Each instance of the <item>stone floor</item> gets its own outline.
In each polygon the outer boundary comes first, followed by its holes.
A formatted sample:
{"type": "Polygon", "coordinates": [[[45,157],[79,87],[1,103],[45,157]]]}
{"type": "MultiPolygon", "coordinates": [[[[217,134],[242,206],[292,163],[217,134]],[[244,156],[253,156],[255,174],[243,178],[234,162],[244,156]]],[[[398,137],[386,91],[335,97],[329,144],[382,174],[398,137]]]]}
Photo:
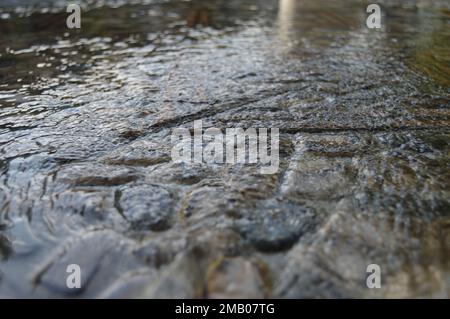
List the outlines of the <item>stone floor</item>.
{"type": "Polygon", "coordinates": [[[450,297],[450,110],[450,6],[448,1],[381,1],[383,29],[370,31],[365,25],[367,2],[352,0],[277,0],[145,1],[93,1],[82,6],[82,28],[76,31],[65,28],[65,1],[5,1],[0,4],[0,275],[0,297],[125,297],[129,298],[194,297],[367,298],[450,297]],[[192,164],[171,162],[171,131],[181,127],[192,128],[193,121],[201,119],[205,126],[221,128],[280,128],[280,168],[276,174],[261,175],[258,165],[192,164]],[[67,265],[74,263],[82,268],[82,290],[66,288],[67,265]],[[367,289],[367,265],[376,263],[382,270],[382,289],[367,289]]]}

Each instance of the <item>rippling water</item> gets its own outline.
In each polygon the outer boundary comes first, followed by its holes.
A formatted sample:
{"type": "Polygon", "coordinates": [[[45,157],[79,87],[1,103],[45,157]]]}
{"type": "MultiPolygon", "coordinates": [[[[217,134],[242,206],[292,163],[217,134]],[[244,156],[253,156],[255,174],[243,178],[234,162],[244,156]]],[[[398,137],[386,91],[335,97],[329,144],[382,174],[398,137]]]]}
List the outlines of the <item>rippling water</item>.
{"type": "Polygon", "coordinates": [[[297,0],[125,1],[82,1],[82,27],[77,30],[66,29],[65,1],[2,0],[0,12],[0,297],[448,297],[450,292],[449,252],[450,242],[449,164],[450,8],[448,1],[382,1],[383,29],[371,31],[365,27],[366,1],[297,0]],[[257,167],[174,163],[170,161],[170,132],[175,127],[191,127],[194,119],[202,119],[206,126],[280,128],[281,167],[276,175],[259,175],[257,167]],[[371,291],[365,286],[366,265],[380,264],[383,276],[383,288],[371,291]],[[66,267],[73,262],[82,267],[82,290],[66,289],[66,267]]]}

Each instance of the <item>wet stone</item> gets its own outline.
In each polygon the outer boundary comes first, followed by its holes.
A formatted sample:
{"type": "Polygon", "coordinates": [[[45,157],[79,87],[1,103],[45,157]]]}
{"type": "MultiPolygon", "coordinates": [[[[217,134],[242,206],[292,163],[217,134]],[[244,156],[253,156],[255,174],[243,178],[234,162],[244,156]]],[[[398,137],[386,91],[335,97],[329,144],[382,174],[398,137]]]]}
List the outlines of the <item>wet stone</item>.
{"type": "Polygon", "coordinates": [[[84,295],[93,297],[102,291],[104,291],[112,280],[118,276],[122,275],[124,271],[129,271],[143,266],[136,258],[130,257],[130,253],[133,246],[132,242],[111,231],[99,231],[95,232],[87,233],[80,238],[76,238],[65,247],[63,246],[60,252],[51,257],[36,270],[34,281],[38,283],[52,294],[56,294],[71,295],[83,293],[84,295]],[[66,273],[67,265],[76,264],[80,266],[82,272],[80,289],[70,289],[66,286],[67,272],[66,273]]]}
{"type": "Polygon", "coordinates": [[[170,150],[158,144],[144,140],[140,140],[118,148],[104,158],[105,163],[113,165],[142,166],[149,166],[171,161],[170,160],[170,150]]]}
{"type": "Polygon", "coordinates": [[[155,238],[151,238],[145,241],[133,250],[134,255],[142,260],[147,264],[153,267],[158,268],[168,265],[175,259],[178,254],[183,252],[189,245],[185,237],[184,236],[180,236],[177,230],[172,228],[170,232],[158,233],[159,236],[155,238]]]}
{"type": "Polygon", "coordinates": [[[283,194],[291,198],[305,198],[324,199],[337,198],[351,194],[357,173],[354,163],[353,158],[356,154],[355,147],[361,146],[352,144],[352,140],[345,136],[321,136],[300,135],[296,153],[287,169],[281,189],[283,194]]]}
{"type": "Polygon", "coordinates": [[[232,189],[248,201],[253,200],[261,200],[272,196],[276,190],[278,181],[278,174],[268,175],[263,175],[256,172],[260,169],[255,169],[248,167],[233,167],[229,169],[229,184],[232,189]]]}
{"type": "Polygon", "coordinates": [[[172,163],[163,164],[156,170],[150,173],[147,177],[148,180],[163,183],[174,183],[186,185],[190,185],[195,184],[212,175],[215,169],[205,164],[201,164],[178,162],[170,162],[172,163]]]}
{"type": "Polygon", "coordinates": [[[108,166],[93,164],[95,165],[77,164],[76,165],[68,166],[58,172],[58,180],[72,186],[115,186],[132,182],[138,178],[137,174],[130,169],[126,168],[108,167],[108,166]]]}
{"type": "Polygon", "coordinates": [[[12,251],[11,243],[8,238],[4,235],[0,233],[0,260],[4,260],[8,258],[8,256],[12,251]]]}
{"type": "Polygon", "coordinates": [[[129,223],[130,222],[132,228],[136,230],[147,230],[160,231],[168,229],[172,222],[172,217],[174,209],[174,199],[172,194],[162,187],[151,185],[144,185],[127,188],[120,192],[120,210],[129,223]]]}
{"type": "Polygon", "coordinates": [[[279,298],[303,299],[320,298],[332,299],[341,298],[350,298],[354,297],[353,293],[359,295],[360,291],[358,291],[359,286],[349,288],[348,284],[342,280],[342,278],[332,272],[332,268],[327,264],[323,264],[323,261],[316,254],[307,252],[305,248],[299,249],[293,249],[292,255],[297,254],[289,260],[287,264],[286,269],[282,270],[282,274],[277,286],[275,288],[274,295],[279,298]]]}
{"type": "Polygon", "coordinates": [[[258,250],[265,252],[271,252],[282,251],[288,249],[298,241],[301,237],[313,234],[318,224],[318,217],[315,213],[314,209],[283,200],[268,200],[261,203],[241,219],[236,222],[236,226],[241,235],[253,245],[258,250]]]}
{"type": "Polygon", "coordinates": [[[228,258],[216,260],[210,267],[207,273],[207,297],[210,298],[226,299],[230,298],[253,299],[260,299],[265,297],[268,290],[256,262],[240,257],[228,258]]]}
{"type": "Polygon", "coordinates": [[[114,194],[110,191],[88,190],[73,191],[69,190],[55,195],[53,211],[57,214],[66,215],[78,215],[82,217],[85,223],[95,224],[95,222],[104,221],[116,214],[117,214],[116,208],[114,206],[114,194]]]}
{"type": "Polygon", "coordinates": [[[161,270],[158,278],[153,285],[144,291],[141,297],[148,298],[174,298],[178,299],[191,298],[201,298],[204,294],[205,271],[208,258],[203,251],[193,248],[181,254],[167,267],[161,270]]]}
{"type": "Polygon", "coordinates": [[[287,298],[308,298],[313,296],[326,297],[351,297],[355,296],[393,298],[404,296],[411,298],[427,295],[443,296],[447,293],[445,281],[441,281],[447,259],[444,247],[448,245],[448,236],[442,236],[448,226],[448,218],[437,218],[424,222],[423,218],[404,214],[394,215],[386,209],[380,208],[372,212],[361,212],[351,200],[342,200],[335,208],[335,212],[320,227],[312,244],[298,243],[287,255],[287,261],[276,289],[276,294],[287,298]],[[384,280],[381,289],[365,289],[365,268],[372,263],[383,265],[384,280]],[[426,277],[430,280],[416,280],[426,277]],[[416,261],[412,267],[410,260],[416,261]],[[403,256],[398,258],[393,256],[403,256]]]}
{"type": "Polygon", "coordinates": [[[102,0],[83,1],[82,32],[63,32],[66,1],[1,0],[0,5],[0,265],[0,297],[168,297],[186,298],[247,296],[252,297],[362,298],[371,297],[448,297],[450,181],[449,157],[450,151],[448,0],[380,0],[385,18],[381,30],[367,30],[360,0],[206,0],[128,1],[102,0]],[[261,164],[219,164],[172,161],[171,134],[175,128],[191,128],[194,120],[203,120],[203,128],[279,128],[280,166],[274,175],[260,175],[261,164]],[[369,291],[365,285],[365,265],[378,262],[383,270],[383,288],[369,291]],[[67,263],[79,263],[83,271],[81,292],[68,291],[65,285],[67,263]]]}
{"type": "Polygon", "coordinates": [[[185,221],[190,224],[200,224],[205,222],[205,220],[213,218],[216,219],[228,215],[234,215],[243,205],[243,197],[238,193],[229,188],[219,187],[202,186],[191,191],[187,194],[182,204],[181,213],[185,221]]]}
{"type": "Polygon", "coordinates": [[[143,268],[129,273],[125,274],[118,279],[100,295],[100,298],[107,299],[118,299],[133,298],[137,299],[142,297],[145,290],[149,288],[156,280],[157,272],[152,269],[143,268]]]}

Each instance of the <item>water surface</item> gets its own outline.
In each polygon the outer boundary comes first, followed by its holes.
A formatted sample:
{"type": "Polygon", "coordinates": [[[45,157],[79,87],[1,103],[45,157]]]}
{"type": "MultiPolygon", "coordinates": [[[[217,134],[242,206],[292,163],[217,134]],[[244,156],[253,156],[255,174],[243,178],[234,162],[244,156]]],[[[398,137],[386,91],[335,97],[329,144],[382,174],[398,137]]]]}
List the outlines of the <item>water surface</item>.
{"type": "Polygon", "coordinates": [[[82,29],[66,29],[65,1],[2,0],[0,12],[0,297],[429,297],[449,297],[450,204],[449,133],[450,6],[447,1],[381,1],[383,29],[370,31],[365,25],[366,1],[297,0],[127,1],[82,1],[82,29]],[[207,126],[280,128],[281,167],[276,175],[260,175],[258,167],[247,165],[178,164],[170,161],[170,132],[175,127],[190,127],[197,118],[207,126]],[[81,265],[83,290],[66,289],[66,266],[72,263],[81,265]],[[382,266],[383,288],[369,291],[365,284],[367,264],[382,266]]]}

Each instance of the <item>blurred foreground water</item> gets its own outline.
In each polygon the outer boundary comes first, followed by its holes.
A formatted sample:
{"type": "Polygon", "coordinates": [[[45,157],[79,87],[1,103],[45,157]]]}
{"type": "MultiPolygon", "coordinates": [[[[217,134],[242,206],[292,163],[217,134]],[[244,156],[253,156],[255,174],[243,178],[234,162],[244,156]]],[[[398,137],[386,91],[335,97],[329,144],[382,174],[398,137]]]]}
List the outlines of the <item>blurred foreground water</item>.
{"type": "Polygon", "coordinates": [[[448,1],[379,1],[383,11],[383,30],[368,30],[365,25],[367,2],[330,0],[82,1],[82,29],[66,29],[65,1],[35,1],[1,0],[0,15],[0,297],[385,297],[449,297],[450,289],[450,145],[449,89],[450,85],[450,5],[448,1]],[[205,127],[279,128],[281,165],[277,175],[260,175],[256,165],[173,164],[170,157],[170,133],[175,127],[191,127],[195,119],[202,119],[205,127]],[[66,288],[66,265],[74,263],[82,267],[82,290],[71,290],[66,288]],[[382,267],[382,289],[366,288],[366,266],[375,263],[382,267]]]}

